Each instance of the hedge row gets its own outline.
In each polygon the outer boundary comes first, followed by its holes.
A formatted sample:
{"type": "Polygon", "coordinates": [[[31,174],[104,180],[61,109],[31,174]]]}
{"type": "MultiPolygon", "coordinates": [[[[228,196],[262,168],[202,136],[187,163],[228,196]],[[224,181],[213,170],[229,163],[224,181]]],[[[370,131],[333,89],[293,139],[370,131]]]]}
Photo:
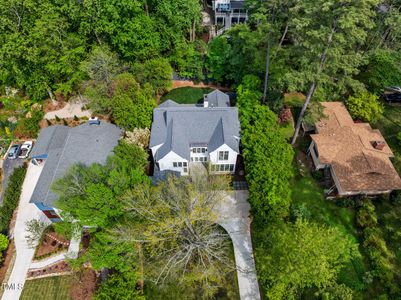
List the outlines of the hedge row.
{"type": "Polygon", "coordinates": [[[14,210],[16,209],[18,205],[22,187],[26,172],[26,165],[16,168],[10,176],[8,182],[5,192],[3,200],[3,204],[0,208],[0,232],[4,234],[8,234],[8,230],[9,224],[12,218],[14,210]]]}

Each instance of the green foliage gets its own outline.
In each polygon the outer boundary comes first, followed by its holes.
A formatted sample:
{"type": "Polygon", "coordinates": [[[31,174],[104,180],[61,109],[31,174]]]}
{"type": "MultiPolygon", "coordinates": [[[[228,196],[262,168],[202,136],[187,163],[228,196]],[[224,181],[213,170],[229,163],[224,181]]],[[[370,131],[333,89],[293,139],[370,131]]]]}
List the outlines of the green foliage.
{"type": "Polygon", "coordinates": [[[52,188],[59,195],[58,206],[64,213],[67,219],[73,218],[77,220],[81,226],[88,226],[106,228],[118,218],[123,215],[123,207],[118,195],[128,188],[132,187],[138,183],[147,182],[147,178],[143,174],[144,167],[146,164],[146,153],[141,148],[123,142],[115,148],[116,155],[110,157],[105,167],[98,164],[94,164],[89,167],[82,165],[76,165],[71,168],[63,178],[55,182],[52,188]]]}
{"type": "Polygon", "coordinates": [[[136,79],[142,85],[149,83],[152,87],[156,94],[160,95],[168,91],[172,86],[172,76],[173,70],[168,60],[164,58],[156,58],[146,61],[141,64],[135,64],[133,68],[133,72],[136,79]]]}
{"type": "Polygon", "coordinates": [[[294,153],[291,147],[287,142],[277,122],[277,116],[265,106],[259,104],[260,94],[257,89],[260,83],[256,77],[250,76],[244,78],[243,84],[238,87],[238,105],[240,114],[243,151],[246,171],[250,194],[250,200],[256,219],[262,222],[287,216],[290,203],[290,195],[289,180],[293,175],[292,162],[294,153]]]}
{"type": "Polygon", "coordinates": [[[325,118],[324,109],[323,105],[319,102],[312,102],[308,107],[308,108],[303,119],[306,124],[313,126],[320,120],[324,119],[325,118]]]}
{"type": "Polygon", "coordinates": [[[136,128],[149,128],[152,121],[152,115],[153,109],[156,105],[154,96],[154,92],[150,84],[146,83],[141,87],[132,74],[128,73],[123,73],[116,76],[109,86],[103,85],[92,85],[87,89],[85,94],[90,100],[89,106],[94,112],[99,113],[111,114],[113,120],[117,125],[129,130],[136,128]]]}
{"type": "Polygon", "coordinates": [[[31,113],[31,117],[29,118],[21,118],[18,122],[16,127],[14,130],[14,135],[17,137],[36,138],[38,133],[40,129],[39,123],[42,119],[44,115],[44,113],[40,110],[33,110],[31,113]]]}
{"type": "Polygon", "coordinates": [[[368,257],[373,268],[372,275],[377,278],[388,293],[393,295],[400,292],[400,290],[397,284],[395,284],[395,255],[388,247],[382,230],[378,227],[377,216],[375,212],[375,207],[370,200],[366,200],[360,208],[359,207],[357,218],[358,224],[363,230],[363,245],[366,250],[368,257]]]}
{"type": "Polygon", "coordinates": [[[8,234],[8,227],[14,212],[18,205],[22,187],[26,172],[26,166],[16,168],[10,176],[8,182],[6,189],[4,193],[3,204],[0,208],[0,232],[4,234],[8,234]]]}
{"type": "MultiPolygon", "coordinates": [[[[357,254],[356,245],[336,228],[326,228],[314,223],[310,223],[306,221],[299,220],[294,224],[290,224],[276,225],[266,230],[263,240],[256,251],[260,266],[259,271],[260,280],[265,289],[267,298],[270,299],[292,299],[297,297],[301,293],[304,288],[314,288],[330,293],[327,287],[335,286],[336,278],[338,274],[345,264],[349,262],[357,254]]],[[[345,290],[346,294],[350,294],[350,289],[342,285],[342,290],[345,290]]]]}
{"type": "Polygon", "coordinates": [[[180,76],[184,78],[190,78],[196,80],[204,80],[203,71],[203,55],[205,51],[206,46],[203,41],[197,41],[190,43],[179,43],[176,47],[171,55],[171,61],[180,76]]]}
{"type": "Polygon", "coordinates": [[[264,41],[263,33],[256,31],[252,31],[248,25],[244,24],[238,24],[223,35],[215,38],[210,42],[207,55],[206,64],[209,78],[221,83],[231,83],[240,84],[244,76],[248,74],[259,75],[263,75],[264,67],[263,57],[265,57],[262,46],[264,41]]]}
{"type": "Polygon", "coordinates": [[[228,179],[224,176],[208,176],[202,173],[198,173],[193,170],[191,174],[191,178],[171,176],[154,186],[145,185],[128,191],[124,197],[127,213],[127,218],[113,230],[115,241],[122,241],[138,242],[143,250],[145,278],[149,278],[158,285],[165,284],[199,290],[197,299],[211,297],[217,293],[219,287],[223,289],[225,282],[225,274],[231,270],[232,261],[228,258],[230,241],[228,235],[216,224],[218,216],[216,212],[216,206],[227,195],[223,191],[228,189],[228,179]]]}
{"type": "Polygon", "coordinates": [[[374,122],[380,119],[384,111],[382,103],[378,99],[376,95],[368,93],[369,92],[365,92],[357,96],[350,96],[346,102],[347,108],[352,117],[356,119],[362,120],[368,122],[374,122]]]}
{"type": "Polygon", "coordinates": [[[8,248],[9,242],[8,237],[6,235],[2,234],[0,234],[0,252],[2,252],[8,248]]]}
{"type": "Polygon", "coordinates": [[[109,84],[113,78],[117,75],[119,68],[119,62],[116,54],[110,51],[110,49],[106,46],[97,46],[93,48],[88,57],[81,65],[82,70],[89,76],[89,78],[101,84],[109,84]]]}
{"type": "Polygon", "coordinates": [[[114,94],[111,100],[113,121],[114,120],[116,124],[128,130],[132,130],[134,128],[150,128],[152,120],[152,114],[153,110],[156,105],[152,89],[147,83],[142,89],[130,73],[124,73],[117,76],[115,83],[115,88],[114,94]]]}
{"type": "Polygon", "coordinates": [[[401,81],[401,55],[399,51],[395,51],[390,49],[379,49],[372,51],[369,55],[369,61],[367,65],[362,67],[360,75],[358,76],[363,83],[365,84],[369,91],[375,94],[379,94],[383,93],[385,87],[392,86],[396,86],[400,85],[401,81]]]}
{"type": "Polygon", "coordinates": [[[146,298],[140,295],[140,292],[136,290],[137,280],[138,282],[138,276],[133,272],[127,272],[123,273],[116,273],[109,275],[105,283],[104,282],[96,292],[94,299],[97,300],[112,300],[116,299],[127,300],[145,300],[146,298]]]}

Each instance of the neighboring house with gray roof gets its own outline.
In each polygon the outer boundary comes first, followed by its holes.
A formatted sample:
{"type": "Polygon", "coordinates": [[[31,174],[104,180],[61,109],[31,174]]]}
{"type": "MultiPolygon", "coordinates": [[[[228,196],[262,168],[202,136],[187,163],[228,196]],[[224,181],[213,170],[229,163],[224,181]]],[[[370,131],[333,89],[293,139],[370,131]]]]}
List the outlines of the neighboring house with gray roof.
{"type": "Polygon", "coordinates": [[[32,164],[38,166],[44,166],[33,193],[30,202],[35,204],[51,221],[55,222],[60,220],[57,210],[54,206],[54,202],[59,198],[51,190],[51,186],[54,181],[64,176],[67,170],[73,165],[79,163],[89,165],[96,163],[104,164],[118,142],[122,134],[122,130],[118,127],[112,124],[102,122],[98,125],[88,123],[72,128],[65,126],[57,125],[48,127],[41,130],[39,136],[30,156],[32,164]]]}
{"type": "Polygon", "coordinates": [[[215,91],[204,96],[204,101],[203,106],[179,104],[171,100],[168,100],[157,107],[153,113],[153,120],[151,132],[150,146],[157,170],[162,171],[174,171],[186,176],[189,172],[189,167],[190,163],[208,163],[212,173],[234,173],[239,153],[240,133],[240,126],[237,107],[229,107],[229,96],[219,91],[215,91]]]}

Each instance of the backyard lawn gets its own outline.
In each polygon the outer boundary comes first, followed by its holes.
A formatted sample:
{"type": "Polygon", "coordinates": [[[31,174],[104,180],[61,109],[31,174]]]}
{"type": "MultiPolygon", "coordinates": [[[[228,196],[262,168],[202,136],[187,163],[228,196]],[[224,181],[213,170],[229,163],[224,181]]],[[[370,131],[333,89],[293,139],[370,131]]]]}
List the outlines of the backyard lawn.
{"type": "Polygon", "coordinates": [[[23,291],[20,299],[23,300],[65,300],[70,299],[70,284],[73,276],[52,276],[54,277],[40,278],[42,279],[26,280],[23,291]]]}
{"type": "Polygon", "coordinates": [[[181,104],[192,104],[203,103],[203,95],[211,92],[215,89],[208,88],[204,88],[184,87],[180,87],[182,88],[177,88],[172,90],[168,93],[162,96],[160,100],[160,103],[162,103],[169,99],[181,104]]]}

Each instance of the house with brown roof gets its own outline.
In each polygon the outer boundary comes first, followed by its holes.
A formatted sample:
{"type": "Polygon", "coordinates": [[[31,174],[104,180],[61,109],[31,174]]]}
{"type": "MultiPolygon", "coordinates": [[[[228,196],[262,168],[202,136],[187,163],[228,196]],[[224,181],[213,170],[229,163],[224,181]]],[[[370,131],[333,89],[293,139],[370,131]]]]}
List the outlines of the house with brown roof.
{"type": "Polygon", "coordinates": [[[374,195],[388,193],[392,191],[401,189],[401,180],[390,159],[394,155],[379,130],[373,128],[367,123],[355,123],[342,102],[323,102],[325,117],[315,124],[315,134],[311,134],[312,141],[308,151],[313,160],[315,166],[317,170],[323,169],[330,174],[333,181],[333,185],[327,194],[339,196],[364,195],[374,195]]]}

